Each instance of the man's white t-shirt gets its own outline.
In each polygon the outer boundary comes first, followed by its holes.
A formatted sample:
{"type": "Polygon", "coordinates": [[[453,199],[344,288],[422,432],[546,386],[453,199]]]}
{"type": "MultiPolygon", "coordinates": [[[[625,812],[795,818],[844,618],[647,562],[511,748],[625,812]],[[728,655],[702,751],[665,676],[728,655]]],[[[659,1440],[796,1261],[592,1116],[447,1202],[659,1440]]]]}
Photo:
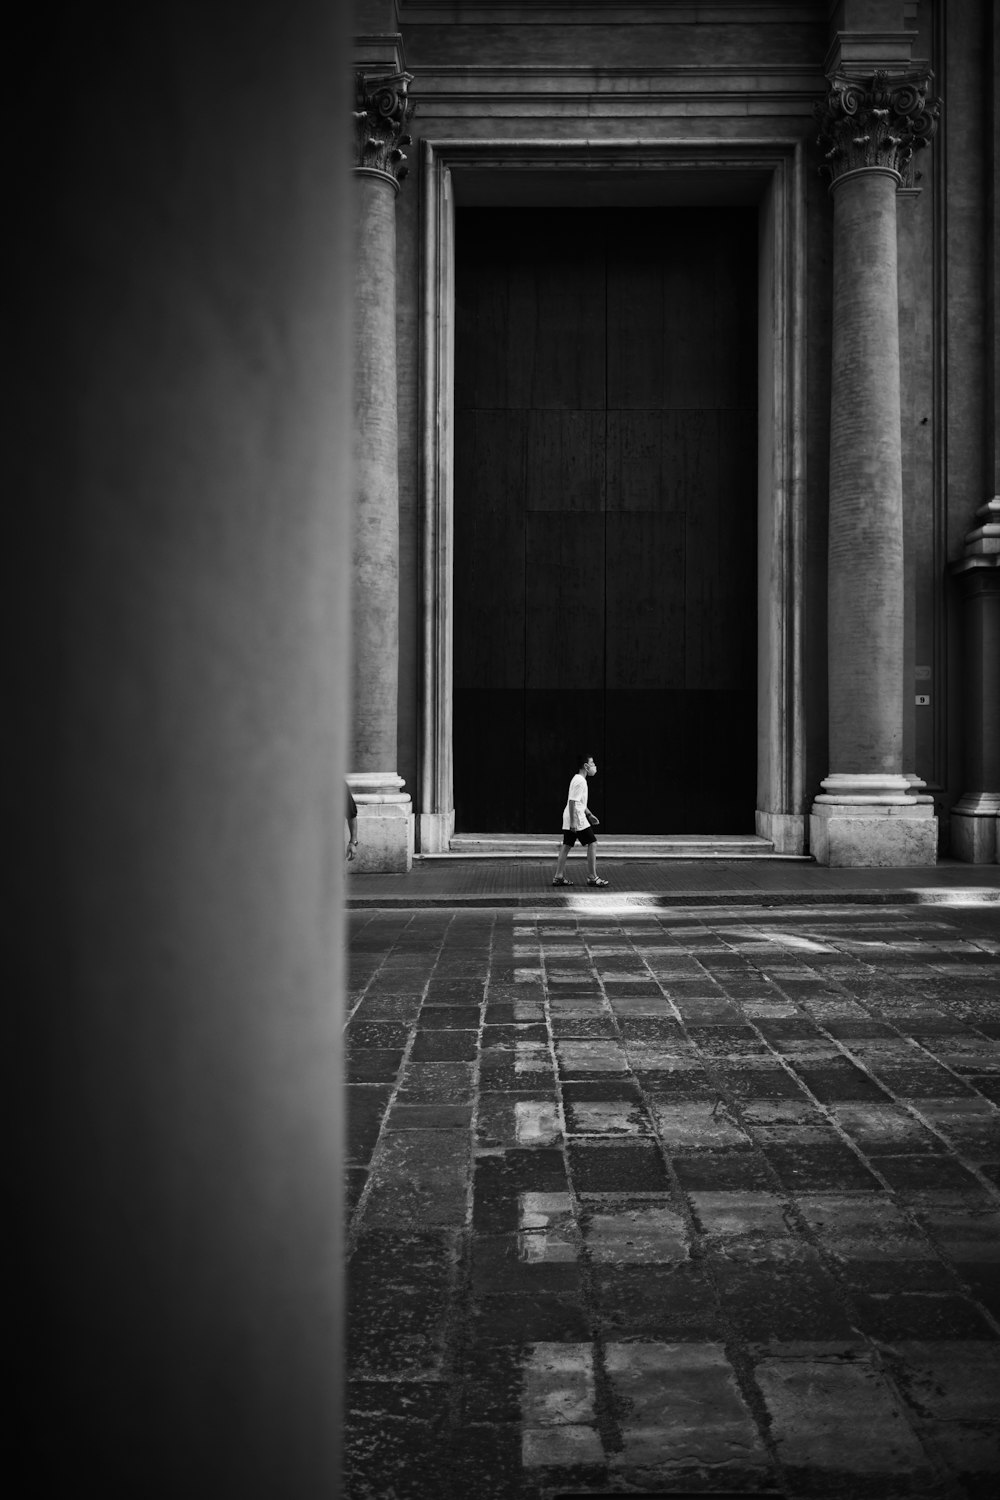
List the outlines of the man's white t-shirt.
{"type": "Polygon", "coordinates": [[[588,780],[583,774],[577,773],[572,779],[570,784],[567,803],[563,813],[562,830],[577,829],[585,829],[589,826],[586,814],[588,795],[588,780]],[[573,821],[574,808],[571,804],[576,803],[576,821],[573,821]]]}

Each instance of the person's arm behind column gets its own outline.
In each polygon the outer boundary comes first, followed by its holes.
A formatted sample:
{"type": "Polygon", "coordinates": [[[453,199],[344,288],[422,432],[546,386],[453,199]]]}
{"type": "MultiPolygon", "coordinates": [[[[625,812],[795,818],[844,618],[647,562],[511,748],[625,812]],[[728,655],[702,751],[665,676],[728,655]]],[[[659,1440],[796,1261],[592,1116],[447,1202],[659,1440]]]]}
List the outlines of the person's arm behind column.
{"type": "Polygon", "coordinates": [[[347,787],[346,818],[349,831],[349,841],[346,856],[349,861],[354,859],[354,850],[358,847],[357,806],[349,787],[347,787]]]}

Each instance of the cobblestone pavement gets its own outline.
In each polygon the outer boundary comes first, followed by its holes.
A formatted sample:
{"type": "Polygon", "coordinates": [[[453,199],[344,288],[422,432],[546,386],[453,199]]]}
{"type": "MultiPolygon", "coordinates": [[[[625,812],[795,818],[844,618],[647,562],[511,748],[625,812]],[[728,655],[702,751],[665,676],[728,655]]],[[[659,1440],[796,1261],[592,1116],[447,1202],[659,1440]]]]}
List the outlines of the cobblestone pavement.
{"type": "Polygon", "coordinates": [[[355,1500],[548,1500],[573,1495],[987,1496],[1000,1476],[1000,1137],[1000,941],[996,910],[834,905],[822,908],[357,911],[350,914],[349,1094],[350,1188],[348,1494],[355,1500]]]}

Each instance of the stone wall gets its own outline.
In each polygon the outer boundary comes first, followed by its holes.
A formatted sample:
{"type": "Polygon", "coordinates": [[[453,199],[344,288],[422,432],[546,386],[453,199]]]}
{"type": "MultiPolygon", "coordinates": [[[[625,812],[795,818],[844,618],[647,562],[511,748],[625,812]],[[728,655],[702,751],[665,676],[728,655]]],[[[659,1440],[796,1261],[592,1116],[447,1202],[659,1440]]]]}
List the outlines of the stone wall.
{"type": "MultiPolygon", "coordinates": [[[[409,0],[395,7],[415,102],[411,163],[419,161],[420,140],[739,141],[800,138],[806,145],[804,661],[805,799],[813,795],[827,772],[826,585],[831,297],[831,205],[821,176],[812,109],[824,91],[832,24],[853,25],[867,10],[855,0],[835,24],[825,3],[749,3],[745,6],[448,6],[409,0]]],[[[940,810],[961,795],[960,624],[944,572],[990,488],[985,469],[985,92],[990,71],[986,0],[949,7],[947,32],[937,0],[899,0],[867,20],[906,27],[914,62],[929,61],[946,104],[941,133],[919,162],[920,180],[898,200],[905,559],[905,770],[925,781],[940,810]],[[931,697],[929,706],[916,706],[917,693],[931,697]]],[[[400,680],[399,769],[412,791],[417,790],[420,585],[419,252],[421,216],[419,172],[413,170],[397,202],[398,270],[401,620],[400,680]]]]}

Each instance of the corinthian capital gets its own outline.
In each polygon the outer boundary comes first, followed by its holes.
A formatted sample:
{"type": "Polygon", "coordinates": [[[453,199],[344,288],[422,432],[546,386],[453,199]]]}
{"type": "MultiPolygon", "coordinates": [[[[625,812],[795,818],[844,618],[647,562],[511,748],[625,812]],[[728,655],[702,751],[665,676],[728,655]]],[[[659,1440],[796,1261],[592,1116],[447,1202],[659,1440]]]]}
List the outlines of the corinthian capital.
{"type": "Polygon", "coordinates": [[[376,74],[357,72],[355,76],[356,104],[354,112],[356,151],[355,169],[380,173],[399,183],[407,176],[406,157],[400,147],[411,144],[411,137],[404,131],[415,108],[407,96],[408,85],[413,81],[413,75],[403,72],[376,74]]]}
{"type": "Polygon", "coordinates": [[[929,70],[893,75],[878,69],[869,80],[838,72],[831,77],[828,97],[814,107],[820,130],[818,140],[827,160],[823,170],[833,182],[850,172],[876,166],[896,171],[906,186],[912,182],[914,151],[926,147],[936,130],[941,108],[940,100],[927,97],[933,75],[929,70]]]}

